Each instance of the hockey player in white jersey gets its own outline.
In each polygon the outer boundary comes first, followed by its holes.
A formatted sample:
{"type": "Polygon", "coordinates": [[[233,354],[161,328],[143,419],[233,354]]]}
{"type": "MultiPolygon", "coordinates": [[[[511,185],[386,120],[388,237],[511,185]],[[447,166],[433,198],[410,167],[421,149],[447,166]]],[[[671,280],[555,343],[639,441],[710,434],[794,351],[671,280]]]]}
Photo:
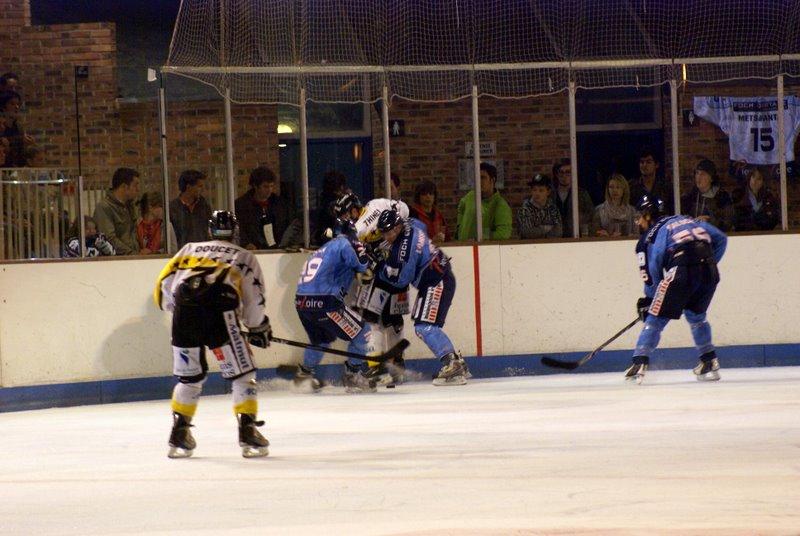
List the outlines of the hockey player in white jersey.
{"type": "Polygon", "coordinates": [[[234,215],[226,211],[215,211],[209,221],[210,241],[185,244],[168,263],[159,276],[154,295],[155,302],[162,309],[173,313],[172,326],[173,373],[178,379],[172,394],[173,425],[169,441],[169,458],[191,457],[196,444],[190,429],[208,369],[205,348],[210,349],[218,363],[222,377],[231,382],[234,412],[237,416],[239,429],[238,439],[244,458],[267,456],[269,441],[255,429],[265,423],[256,419],[257,411],[256,369],[251,349],[240,328],[240,319],[249,330],[249,343],[264,348],[268,347],[271,336],[270,322],[264,311],[264,280],[261,269],[253,254],[235,244],[238,224],[234,215]]]}

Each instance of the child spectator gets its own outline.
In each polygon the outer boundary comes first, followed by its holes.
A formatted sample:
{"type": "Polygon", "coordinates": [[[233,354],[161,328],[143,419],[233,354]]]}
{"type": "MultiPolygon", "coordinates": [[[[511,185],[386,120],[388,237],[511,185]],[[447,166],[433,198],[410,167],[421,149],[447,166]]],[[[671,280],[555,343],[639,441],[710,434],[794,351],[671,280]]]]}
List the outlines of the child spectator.
{"type": "Polygon", "coordinates": [[[442,214],[436,206],[438,194],[436,186],[431,180],[424,180],[415,187],[414,203],[410,208],[410,216],[417,219],[422,222],[427,226],[427,233],[433,242],[439,244],[450,240],[445,220],[442,214]]]}
{"type": "Polygon", "coordinates": [[[723,190],[720,185],[715,164],[711,160],[704,159],[697,163],[694,174],[695,185],[693,189],[681,198],[681,207],[683,213],[699,220],[710,223],[725,232],[730,231],[733,226],[734,209],[731,198],[727,191],[723,190]]]}
{"type": "Polygon", "coordinates": [[[145,193],[138,202],[141,218],[137,224],[136,233],[138,243],[140,251],[147,251],[150,253],[164,253],[163,237],[162,233],[164,208],[163,197],[160,192],[154,191],[145,193]]]}
{"type": "Polygon", "coordinates": [[[636,210],[630,204],[630,198],[629,183],[622,174],[612,174],[607,182],[605,190],[605,201],[599,205],[595,209],[590,228],[590,234],[597,236],[615,237],[626,236],[633,236],[638,234],[638,227],[635,222],[637,217],[636,210]]]}
{"type": "Polygon", "coordinates": [[[551,198],[552,189],[550,180],[546,175],[537,174],[528,184],[531,190],[531,196],[525,199],[518,213],[518,224],[521,238],[525,239],[546,238],[561,238],[563,230],[560,212],[551,198]]]}
{"type": "MultiPolygon", "coordinates": [[[[480,164],[480,179],[483,239],[488,240],[505,240],[511,238],[512,228],[512,213],[510,207],[506,201],[496,189],[497,173],[496,167],[485,162],[480,164]]],[[[460,200],[458,205],[457,240],[472,240],[477,238],[477,223],[475,191],[471,190],[460,200]]]]}
{"type": "Polygon", "coordinates": [[[768,187],[764,183],[764,178],[759,168],[751,167],[745,185],[735,190],[732,195],[734,206],[734,230],[739,231],[773,230],[780,220],[780,206],[768,187]]]}
{"type": "MultiPolygon", "coordinates": [[[[84,216],[84,231],[86,251],[86,257],[107,256],[111,256],[115,255],[115,251],[112,245],[103,234],[98,232],[95,220],[89,216],[84,216]]],[[[81,253],[78,224],[77,218],[71,225],[68,234],[69,238],[66,245],[64,256],[71,258],[81,257],[81,253]]]]}

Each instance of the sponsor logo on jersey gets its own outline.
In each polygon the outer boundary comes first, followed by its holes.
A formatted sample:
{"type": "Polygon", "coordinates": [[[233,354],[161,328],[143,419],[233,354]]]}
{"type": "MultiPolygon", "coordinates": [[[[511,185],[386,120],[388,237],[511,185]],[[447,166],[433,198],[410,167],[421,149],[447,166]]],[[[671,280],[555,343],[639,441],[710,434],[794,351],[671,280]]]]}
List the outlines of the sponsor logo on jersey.
{"type": "Polygon", "coordinates": [[[325,301],[321,299],[308,296],[301,296],[296,298],[296,308],[301,309],[323,309],[325,306],[325,301]]]}
{"type": "Polygon", "coordinates": [[[215,357],[218,362],[224,362],[225,360],[225,356],[221,348],[215,348],[211,350],[215,357]]]}
{"type": "Polygon", "coordinates": [[[440,305],[443,288],[443,283],[441,282],[434,287],[429,288],[427,291],[421,320],[430,323],[435,323],[440,305]]]}
{"type": "Polygon", "coordinates": [[[340,310],[344,313],[342,314],[338,311],[332,311],[326,314],[347,336],[351,340],[355,338],[361,330],[361,326],[358,321],[354,318],[345,310],[340,310]]]}
{"type": "Polygon", "coordinates": [[[190,350],[188,349],[181,349],[179,353],[180,358],[184,361],[184,363],[188,365],[189,364],[190,350]]]}
{"type": "Polygon", "coordinates": [[[235,313],[231,311],[226,311],[224,315],[226,322],[231,346],[233,350],[234,356],[241,372],[249,371],[252,368],[249,357],[250,357],[249,351],[241,334],[235,313]]]}

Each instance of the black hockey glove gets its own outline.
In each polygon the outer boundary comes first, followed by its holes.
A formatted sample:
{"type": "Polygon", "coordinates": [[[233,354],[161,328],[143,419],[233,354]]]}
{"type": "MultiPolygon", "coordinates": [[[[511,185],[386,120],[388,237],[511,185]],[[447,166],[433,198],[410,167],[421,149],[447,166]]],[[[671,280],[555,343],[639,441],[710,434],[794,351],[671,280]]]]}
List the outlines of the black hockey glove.
{"type": "Polygon", "coordinates": [[[269,319],[265,314],[263,321],[259,326],[249,329],[248,339],[251,345],[266,349],[270,344],[270,340],[272,339],[272,331],[269,319]]]}
{"type": "Polygon", "coordinates": [[[649,307],[652,303],[652,298],[646,297],[642,297],[637,300],[636,309],[640,319],[643,323],[645,321],[648,314],[649,307]]]}

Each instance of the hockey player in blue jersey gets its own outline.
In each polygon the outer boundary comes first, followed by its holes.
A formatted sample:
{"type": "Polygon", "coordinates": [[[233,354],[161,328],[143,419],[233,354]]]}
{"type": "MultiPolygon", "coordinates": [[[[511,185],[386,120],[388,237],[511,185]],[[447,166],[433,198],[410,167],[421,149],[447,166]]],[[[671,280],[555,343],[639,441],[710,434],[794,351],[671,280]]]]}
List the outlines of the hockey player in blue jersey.
{"type": "Polygon", "coordinates": [[[636,249],[645,295],[637,301],[637,310],[645,325],[637,341],[632,364],[625,372],[625,379],[641,383],[649,364],[649,356],[658,344],[661,332],[671,319],[678,319],[684,313],[689,324],[699,357],[699,364],[692,370],[699,381],[719,381],[719,364],[712,341],[711,328],[705,316],[719,281],[717,265],[726,250],[727,236],[711,224],[680,215],[664,217],[664,202],[644,196],[637,207],[640,213],[638,224],[642,233],[636,249]]]}
{"type": "Polygon", "coordinates": [[[442,363],[442,367],[433,381],[433,385],[464,385],[470,374],[462,355],[455,350],[451,341],[442,329],[455,292],[456,282],[449,259],[431,241],[420,227],[403,218],[394,210],[384,210],[379,217],[377,228],[382,234],[388,248],[386,260],[379,265],[376,274],[379,279],[397,288],[403,288],[411,283],[419,291],[412,312],[415,332],[425,343],[442,363]]]}
{"type": "MultiPolygon", "coordinates": [[[[362,354],[368,332],[360,315],[344,304],[344,299],[356,273],[367,274],[371,261],[364,244],[351,237],[340,235],[326,243],[309,257],[300,276],[296,293],[296,310],[312,344],[326,347],[338,338],[350,342],[350,351],[362,354]]],[[[307,348],[304,353],[304,365],[299,368],[294,380],[297,385],[317,391],[322,385],[313,375],[313,371],[323,357],[322,351],[307,348]]],[[[357,365],[345,362],[343,381],[348,392],[375,392],[375,385],[361,374],[357,365]]]]}

